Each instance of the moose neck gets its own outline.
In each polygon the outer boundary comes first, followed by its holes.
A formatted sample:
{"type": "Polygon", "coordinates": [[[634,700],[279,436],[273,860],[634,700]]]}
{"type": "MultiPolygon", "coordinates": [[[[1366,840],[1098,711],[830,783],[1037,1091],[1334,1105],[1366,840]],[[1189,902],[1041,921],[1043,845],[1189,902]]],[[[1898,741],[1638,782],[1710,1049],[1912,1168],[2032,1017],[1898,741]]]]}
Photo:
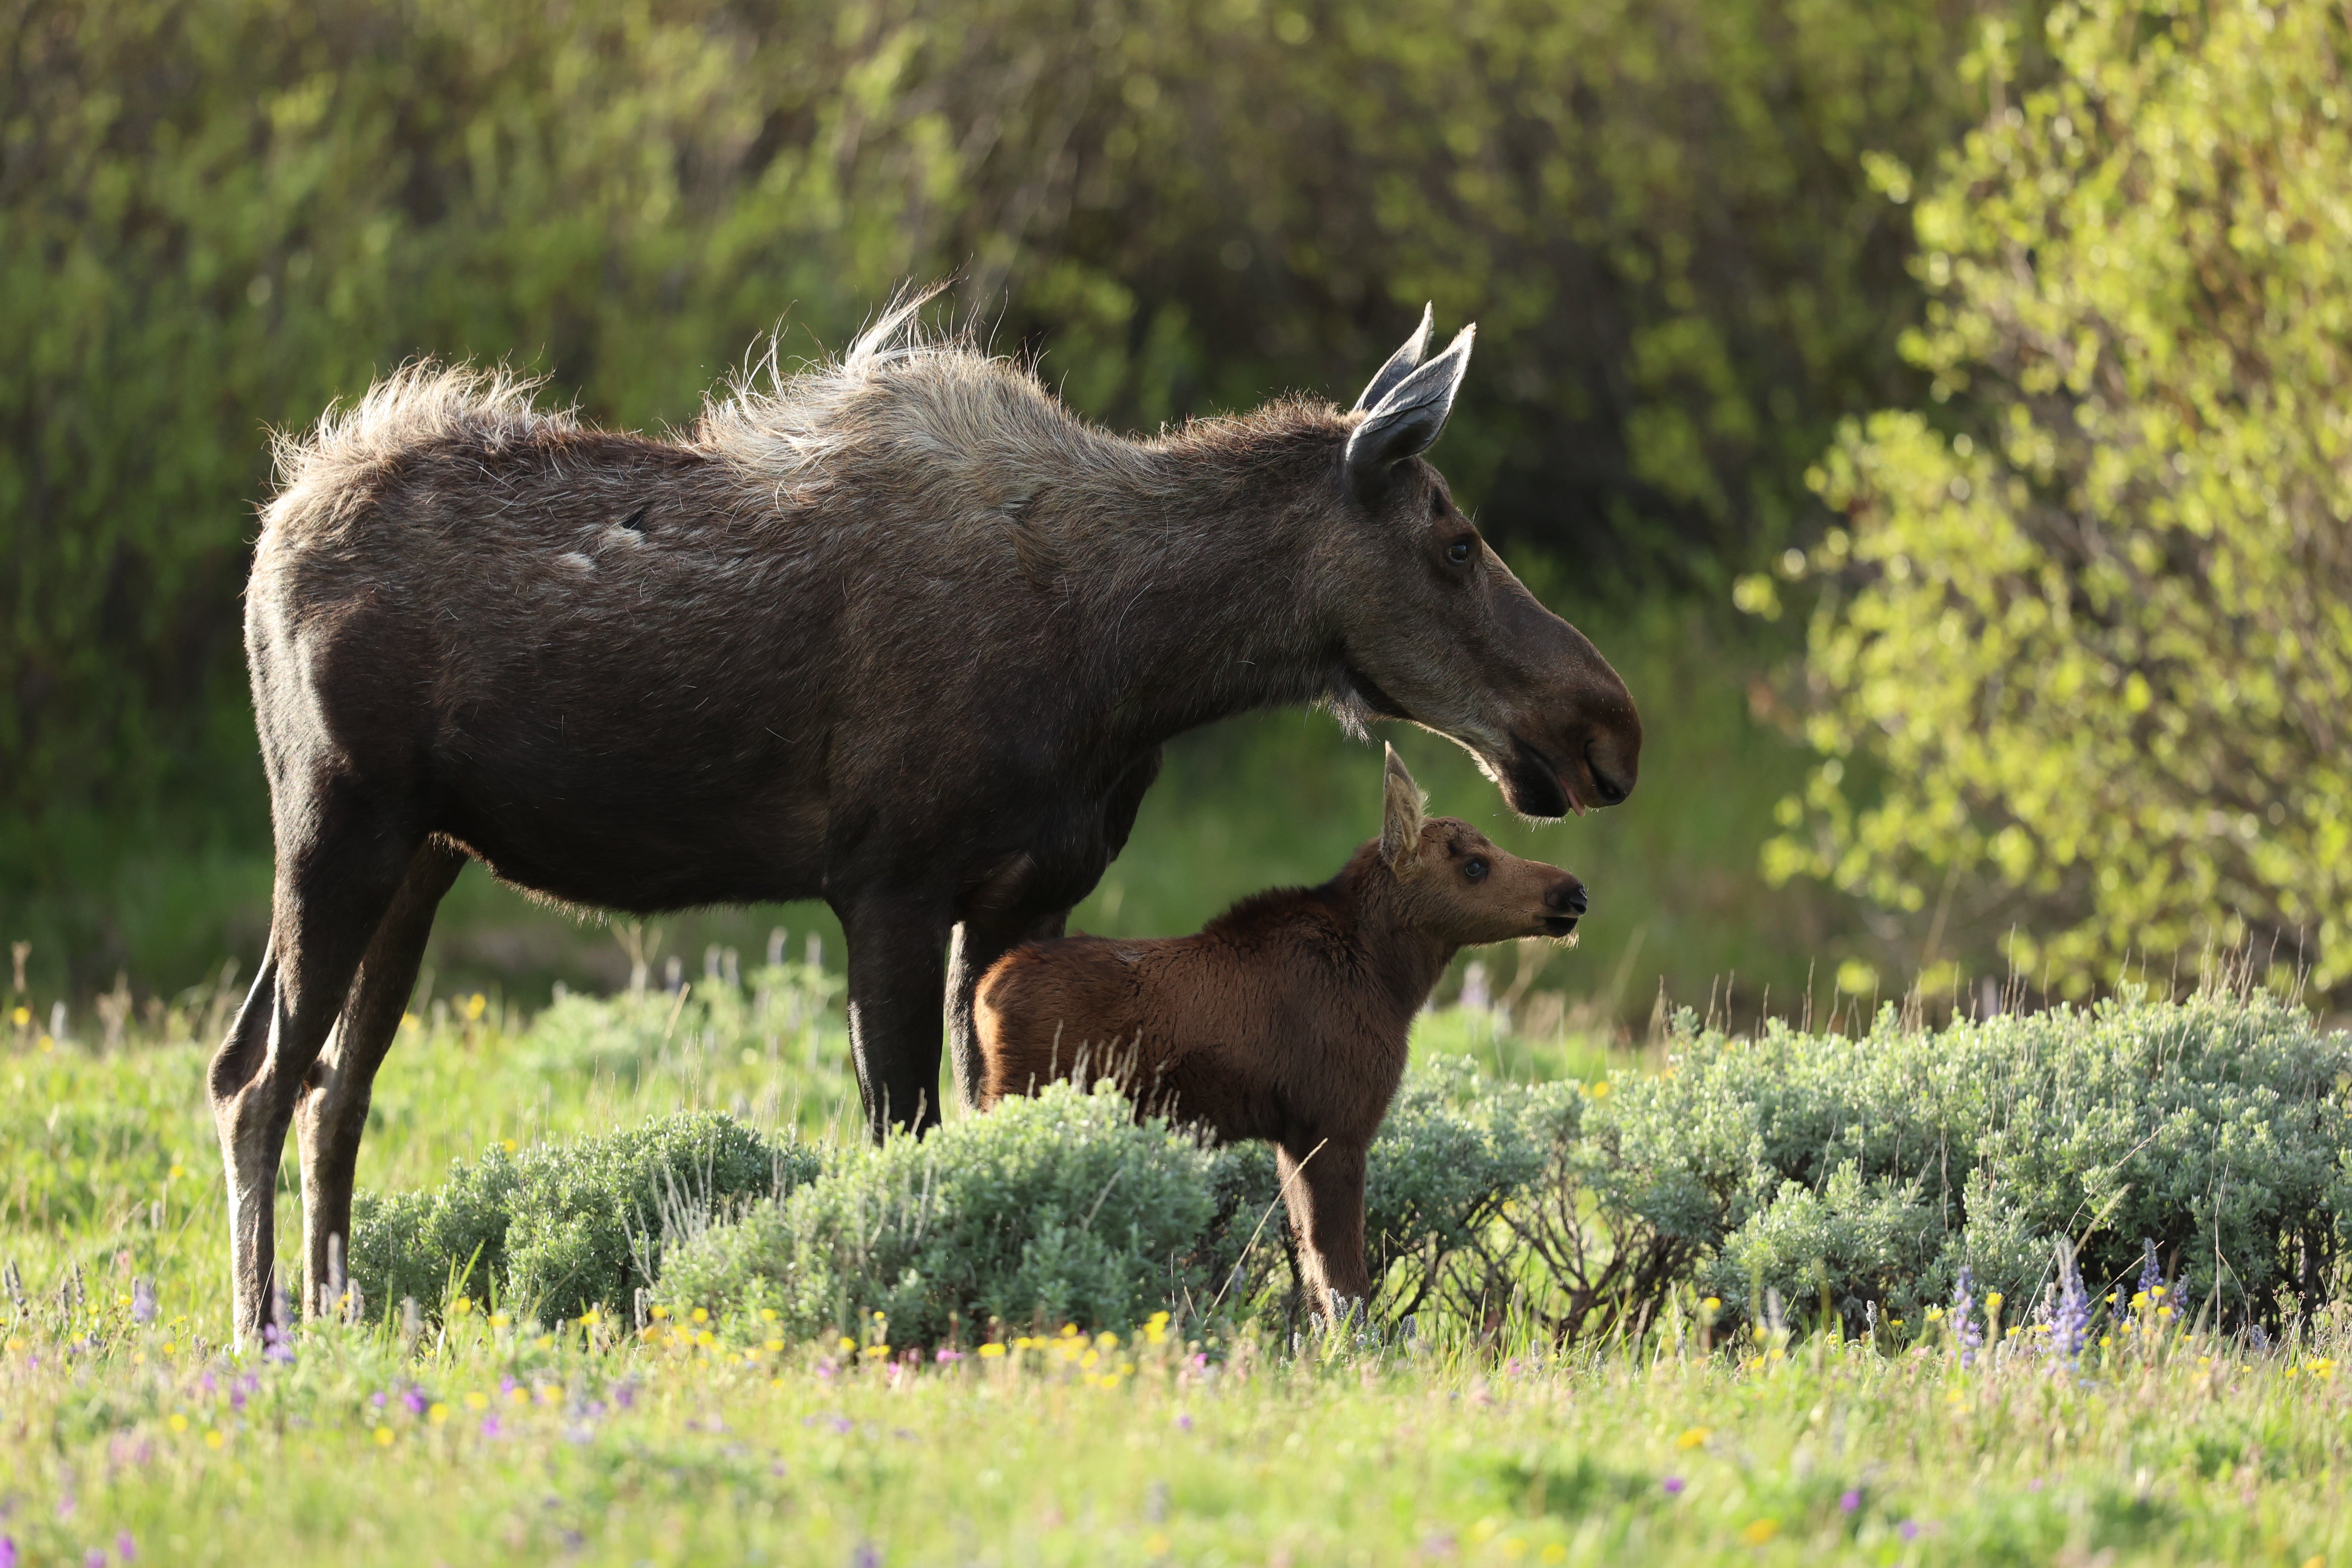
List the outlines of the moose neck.
{"type": "Polygon", "coordinates": [[[1459,950],[1459,945],[1431,934],[1411,923],[1393,871],[1379,858],[1376,839],[1360,848],[1335,883],[1354,910],[1356,939],[1367,973],[1378,978],[1381,993],[1398,1011],[1401,1025],[1409,1026],[1459,950]]]}
{"type": "Polygon", "coordinates": [[[1328,525],[1328,509],[1299,504],[1298,490],[1325,484],[1322,443],[1293,439],[1299,455],[1285,464],[1271,464],[1262,447],[1207,441],[1153,455],[1183,479],[1127,499],[1118,539],[1089,552],[1083,595],[1097,622],[1100,672],[1114,742],[1124,750],[1155,747],[1182,731],[1255,709],[1311,703],[1331,689],[1334,652],[1321,598],[1318,562],[1329,547],[1315,531],[1328,525]]]}

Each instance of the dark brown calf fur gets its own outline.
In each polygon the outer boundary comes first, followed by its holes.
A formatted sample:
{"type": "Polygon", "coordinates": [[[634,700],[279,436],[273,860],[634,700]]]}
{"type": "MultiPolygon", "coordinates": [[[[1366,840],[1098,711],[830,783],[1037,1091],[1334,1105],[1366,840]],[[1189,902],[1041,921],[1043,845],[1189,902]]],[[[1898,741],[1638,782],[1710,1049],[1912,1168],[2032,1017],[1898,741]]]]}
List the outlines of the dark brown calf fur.
{"type": "Polygon", "coordinates": [[[978,1096],[970,987],[1015,942],[1055,933],[1121,847],[1171,736],[1246,709],[1326,700],[1348,721],[1406,717],[1464,743],[1529,816],[1614,803],[1634,784],[1641,726],[1622,684],[1585,638],[1535,601],[1480,540],[1422,453],[1436,437],[1471,349],[1467,333],[1424,363],[1427,321],[1350,410],[1303,400],[1130,440],[1073,417],[1025,366],[908,334],[909,303],[839,360],[713,398],[693,427],[667,439],[591,428],[505,377],[423,365],[399,374],[280,450],[281,487],[264,512],[247,601],[247,643],[277,840],[269,945],[209,1079],[227,1178],[237,1334],[254,1334],[271,1307],[275,1177],[289,1127],[300,1127],[308,1303],[330,1282],[373,1077],[394,1037],[440,900],[467,859],[561,903],[647,912],[714,903],[825,899],[846,931],[852,1051],[872,1130],[935,1121],[944,1011],[964,1097],[978,1096]]]}
{"type": "Polygon", "coordinates": [[[1146,1112],[1201,1125],[1224,1142],[1255,1138],[1274,1142],[1307,1300],[1317,1312],[1370,1294],[1363,1234],[1366,1152],[1393,1099],[1406,1062],[1410,1023],[1460,947],[1538,935],[1568,938],[1588,902],[1582,884],[1560,868],[1502,853],[1471,826],[1452,818],[1423,819],[1420,794],[1391,749],[1387,755],[1383,834],[1360,847],[1336,879],[1318,889],[1273,890],[1244,900],[1191,937],[1130,942],[1082,936],[1024,945],[1002,959],[982,981],[976,1010],[987,1105],[1056,1079],[1117,1079],[1146,1112]]]}

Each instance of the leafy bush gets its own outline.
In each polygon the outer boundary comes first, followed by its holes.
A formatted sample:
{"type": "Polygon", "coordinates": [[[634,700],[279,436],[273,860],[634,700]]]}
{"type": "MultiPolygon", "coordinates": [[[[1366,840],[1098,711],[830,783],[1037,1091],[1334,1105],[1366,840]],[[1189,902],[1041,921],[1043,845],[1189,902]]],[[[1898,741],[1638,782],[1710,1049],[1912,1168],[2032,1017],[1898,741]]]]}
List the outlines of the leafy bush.
{"type": "Polygon", "coordinates": [[[1496,1083],[1461,1058],[1434,1058],[1409,1073],[1368,1159],[1366,1214],[1367,1258],[1381,1290],[1374,1308],[1392,1319],[1434,1305],[1483,1323],[1511,1294],[1512,1269],[1497,1267],[1482,1244],[1498,1219],[1544,1170],[1559,1138],[1562,1108],[1574,1100],[1570,1087],[1496,1083]]]}
{"type": "Polygon", "coordinates": [[[895,1136],[878,1148],[844,1148],[824,1177],[689,1240],[668,1257],[658,1294],[674,1306],[776,1311],[790,1332],[807,1334],[853,1329],[870,1312],[884,1313],[896,1341],[924,1344],[978,1335],[991,1319],[1023,1327],[1035,1321],[1127,1330],[1185,1289],[1214,1289],[1211,1237],[1218,1220],[1219,1153],[1156,1121],[1139,1124],[1122,1098],[1055,1084],[1039,1095],[942,1126],[922,1140],[895,1136]]]}
{"type": "MultiPolygon", "coordinates": [[[[2008,929],[2011,965],[2082,995],[2139,962],[2241,945],[2306,964],[2320,992],[2352,997],[2352,406],[2338,392],[2352,377],[2352,115],[2345,110],[2352,23],[2336,5],[2181,5],[2090,0],[2052,11],[2054,83],[2021,91],[2005,34],[1992,30],[1978,61],[1992,82],[1990,116],[1940,167],[1918,208],[1919,272],[1937,298],[1910,350],[1948,411],[1885,413],[1845,430],[1816,476],[1822,494],[1850,521],[1816,552],[1810,569],[1838,581],[1810,639],[1822,763],[1767,869],[1825,877],[1888,906],[2008,929]]],[[[1758,579],[1742,596],[1769,609],[1770,585],[1758,579]]]]}
{"type": "Polygon", "coordinates": [[[1757,1040],[1685,1033],[1664,1074],[1616,1074],[1568,1116],[1538,1201],[1507,1216],[1514,1243],[1542,1263],[1543,1310],[1562,1336],[1646,1323],[1685,1280],[1720,1298],[1734,1321],[1768,1288],[1801,1309],[1824,1295],[1851,1327],[1871,1306],[1904,1317],[1948,1294],[1960,1265],[2021,1310],[2046,1281],[2055,1238],[2079,1242],[2084,1273],[2096,1289],[2137,1274],[2147,1241],[2191,1301],[2231,1321],[2310,1313],[2342,1285],[2337,1261],[2352,1232],[2352,1036],[2318,1034],[2307,1014],[2264,995],[2203,994],[2179,1005],[2124,1001],[1916,1030],[1888,1008],[1866,1037],[1805,1036],[1774,1024],[1757,1040]]]}
{"type": "Polygon", "coordinates": [[[1076,402],[1135,427],[1294,384],[1349,394],[1433,294],[1448,321],[1481,314],[1489,329],[1453,461],[1554,548],[1676,564],[1780,538],[1803,502],[1798,476],[1839,413],[1900,395],[1892,327],[1912,309],[1899,214],[1864,185],[1859,149],[1924,156],[1959,119],[1966,87],[1949,73],[1971,0],[1543,5],[1393,0],[1343,14],[1149,3],[1098,8],[1006,0],[873,6],[590,0],[553,9],[414,0],[195,0],[167,5],[12,6],[8,87],[0,112],[0,855],[60,882],[140,808],[253,785],[236,601],[252,503],[268,480],[266,426],[301,423],[415,353],[533,362],[598,418],[641,426],[691,417],[706,381],[790,310],[793,352],[838,342],[899,279],[961,269],[967,307],[1003,320],[1005,344],[1046,342],[1076,402]],[[76,816],[100,826],[57,847],[76,816]]]}
{"type": "Polygon", "coordinates": [[[569,1318],[592,1306],[625,1308],[658,1267],[666,1240],[744,1202],[796,1187],[816,1174],[817,1158],[803,1147],[771,1142],[748,1127],[716,1112],[699,1111],[564,1146],[544,1146],[512,1154],[493,1147],[474,1163],[453,1162],[448,1181],[434,1190],[355,1197],[350,1254],[352,1277],[374,1309],[405,1297],[436,1307],[447,1296],[497,1292],[519,1308],[549,1318],[569,1318]]]}

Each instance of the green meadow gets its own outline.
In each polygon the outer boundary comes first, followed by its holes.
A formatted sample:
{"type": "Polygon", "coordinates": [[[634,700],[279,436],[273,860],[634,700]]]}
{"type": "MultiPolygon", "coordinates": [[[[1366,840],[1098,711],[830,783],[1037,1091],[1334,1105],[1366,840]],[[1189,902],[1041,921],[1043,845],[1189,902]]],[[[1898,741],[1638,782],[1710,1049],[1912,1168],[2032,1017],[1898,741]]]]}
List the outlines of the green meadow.
{"type": "MultiPolygon", "coordinates": [[[[1534,1273],[1483,1314],[1437,1307],[1330,1333],[1293,1330],[1276,1288],[1240,1309],[1187,1303],[1124,1323],[971,1325],[950,1343],[893,1345],[889,1322],[858,1311],[823,1333],[784,1338],[770,1314],[611,1302],[552,1322],[499,1294],[364,1307],[366,1322],[311,1321],[284,1345],[226,1348],[224,1211],[201,1075],[226,998],[198,991],[108,1043],[49,1036],[26,1014],[0,1064],[0,1244],[12,1300],[0,1370],[0,1531],[16,1563],[312,1562],[677,1563],[2176,1563],[2352,1562],[2352,1392],[2341,1372],[2352,1313],[2326,1303],[2255,1333],[2220,1291],[2093,1283],[2089,1331],[2063,1355],[2021,1310],[1978,1301],[1970,1349],[1942,1306],[1873,1309],[1865,1328],[1800,1305],[1762,1316],[1682,1279],[1647,1324],[1561,1341],[1544,1327],[1534,1273]]],[[[371,1192],[431,1187],[457,1159],[571,1143],[686,1109],[716,1110],[845,1170],[864,1160],[835,983],[796,963],[742,985],[699,975],[680,994],[562,1002],[530,1019],[477,993],[423,999],[381,1078],[360,1178],[371,1192]]],[[[1770,1041],[1687,1037],[1640,1057],[1579,1037],[1516,1034],[1489,1013],[1424,1014],[1415,1055],[1475,1095],[1547,1094],[1599,1112],[1726,1075],[1770,1041]]],[[[2208,1031],[2243,1061],[2207,1076],[2283,1082],[2352,1050],[2270,1003],[2242,1039],[2219,1003],[2112,1016],[2103,1028],[2208,1031]],[[2302,1053],[2281,1069],[2262,1040],[2302,1053]]],[[[1962,1061],[1967,1041],[1917,1031],[1888,1013],[1872,1042],[1962,1061]]],[[[2334,1077],[2307,1089],[2323,1136],[2345,1093],[2334,1077]]],[[[299,1223],[289,1164],[280,1225],[299,1223]]]]}

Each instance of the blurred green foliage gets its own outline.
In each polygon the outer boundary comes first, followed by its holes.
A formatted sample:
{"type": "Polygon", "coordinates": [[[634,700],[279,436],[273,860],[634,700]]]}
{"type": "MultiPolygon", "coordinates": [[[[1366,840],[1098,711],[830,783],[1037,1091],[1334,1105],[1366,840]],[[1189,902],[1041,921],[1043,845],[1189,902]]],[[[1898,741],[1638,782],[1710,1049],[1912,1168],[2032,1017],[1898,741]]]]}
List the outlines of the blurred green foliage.
{"type": "Polygon", "coordinates": [[[1860,174],[1868,151],[1922,163],[1965,117],[1969,88],[1953,72],[1973,0],[1474,0],[1334,5],[1229,0],[959,0],[950,5],[601,0],[541,8],[419,0],[0,0],[0,877],[17,889],[96,885],[142,844],[257,845],[261,803],[239,667],[237,596],[272,427],[297,426],[420,353],[524,363],[600,419],[639,426],[692,418],[700,395],[788,313],[787,355],[836,344],[902,279],[958,273],[957,306],[1001,347],[1035,352],[1077,406],[1127,426],[1256,400],[1288,384],[1349,396],[1427,299],[1487,329],[1444,458],[1499,539],[1549,553],[1580,591],[1664,581],[1708,586],[1801,531],[1802,472],[1840,415],[1900,399],[1914,386],[1892,345],[1916,299],[1901,216],[1860,174]]]}
{"type": "MultiPolygon", "coordinates": [[[[2053,13],[2053,81],[2020,89],[2006,35],[1992,34],[1977,62],[1994,87],[1992,111],[1937,170],[1917,213],[1918,271],[1936,299],[1906,348],[1948,412],[1881,414],[1845,428],[1815,482],[1847,521],[1804,563],[1832,584],[1810,634],[1822,763],[1769,859],[1776,874],[1811,873],[1952,929],[2018,923],[2007,944],[2012,964],[2077,994],[2142,963],[2239,946],[2336,997],[2352,995],[2352,417],[2342,395],[2352,367],[2352,25],[2340,6],[2090,3],[2053,13]],[[1856,792],[1846,770],[1853,758],[1876,762],[1881,793],[1856,792]]],[[[1769,611],[1778,595],[1759,577],[1742,598],[1769,611]]]]}

